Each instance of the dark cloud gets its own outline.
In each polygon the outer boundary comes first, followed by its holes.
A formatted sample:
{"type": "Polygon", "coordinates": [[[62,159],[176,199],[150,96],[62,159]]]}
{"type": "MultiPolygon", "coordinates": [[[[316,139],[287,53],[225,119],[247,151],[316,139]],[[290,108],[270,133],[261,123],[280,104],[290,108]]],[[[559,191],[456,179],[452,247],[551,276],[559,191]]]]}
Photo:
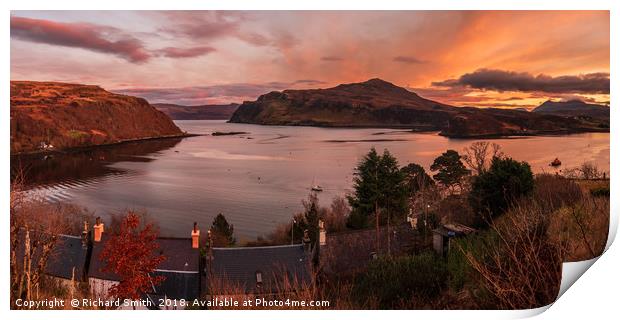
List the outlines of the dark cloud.
{"type": "Polygon", "coordinates": [[[200,86],[176,88],[138,88],[110,90],[117,93],[142,97],[152,103],[172,103],[190,105],[213,103],[241,102],[245,100],[253,100],[263,94],[273,91],[280,91],[285,89],[304,88],[313,87],[326,83],[322,81],[309,79],[304,79],[291,82],[271,82],[259,84],[245,83],[240,83],[205,86],[200,86]]]}
{"type": "Polygon", "coordinates": [[[609,93],[610,87],[609,73],[593,73],[581,75],[550,76],[542,74],[535,76],[526,72],[518,72],[488,69],[480,69],[472,73],[468,73],[463,75],[457,79],[450,79],[443,81],[431,83],[433,86],[444,87],[453,87],[462,86],[475,89],[503,91],[539,92],[554,93],[578,93],[601,94],[609,93]]]}
{"type": "Polygon", "coordinates": [[[341,61],[345,60],[341,57],[337,56],[324,56],[320,58],[322,59],[320,60],[325,61],[331,61],[329,62],[336,61],[341,61]]]}
{"type": "Polygon", "coordinates": [[[151,55],[144,47],[141,41],[128,35],[124,34],[115,28],[87,23],[65,23],[46,20],[11,16],[11,37],[22,40],[53,45],[80,48],[102,53],[113,54],[131,62],[137,63],[144,62],[150,59],[151,55]]]}
{"type": "Polygon", "coordinates": [[[426,62],[417,58],[413,56],[397,56],[393,58],[393,61],[396,62],[408,64],[421,64],[426,63],[426,62]]]}
{"type": "Polygon", "coordinates": [[[198,47],[185,48],[167,47],[156,51],[159,55],[171,58],[188,58],[202,56],[215,51],[215,49],[211,47],[205,46],[198,47]]]}

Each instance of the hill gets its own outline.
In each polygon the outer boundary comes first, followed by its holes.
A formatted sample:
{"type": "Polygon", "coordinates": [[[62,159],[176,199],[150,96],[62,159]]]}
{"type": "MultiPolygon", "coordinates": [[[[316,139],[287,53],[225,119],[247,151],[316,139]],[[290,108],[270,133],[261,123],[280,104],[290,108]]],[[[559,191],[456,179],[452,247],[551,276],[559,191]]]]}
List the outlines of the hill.
{"type": "Polygon", "coordinates": [[[589,117],[599,119],[603,119],[609,121],[610,117],[610,109],[607,105],[589,104],[579,100],[570,100],[572,101],[557,102],[547,101],[535,108],[532,112],[551,114],[562,116],[575,117],[589,117]]]}
{"type": "Polygon", "coordinates": [[[239,104],[234,103],[223,105],[203,105],[187,106],[174,104],[154,103],[153,106],[160,111],[162,111],[174,120],[229,120],[232,115],[238,107],[239,104]]]}
{"type": "Polygon", "coordinates": [[[229,121],[235,123],[248,123],[268,125],[301,125],[335,127],[360,127],[407,128],[418,131],[439,131],[445,136],[468,138],[473,137],[519,135],[554,134],[591,131],[604,131],[609,129],[601,127],[599,122],[568,118],[555,115],[499,109],[483,109],[467,107],[455,107],[426,99],[406,89],[380,79],[373,79],[360,83],[342,84],[332,88],[322,89],[274,91],[261,96],[255,101],[247,101],[240,105],[229,121]]]}
{"type": "Polygon", "coordinates": [[[145,99],[111,93],[97,86],[53,82],[11,81],[10,98],[11,132],[11,154],[50,151],[76,147],[110,144],[126,141],[155,138],[179,136],[185,135],[171,120],[168,116],[152,107],[145,99]]]}

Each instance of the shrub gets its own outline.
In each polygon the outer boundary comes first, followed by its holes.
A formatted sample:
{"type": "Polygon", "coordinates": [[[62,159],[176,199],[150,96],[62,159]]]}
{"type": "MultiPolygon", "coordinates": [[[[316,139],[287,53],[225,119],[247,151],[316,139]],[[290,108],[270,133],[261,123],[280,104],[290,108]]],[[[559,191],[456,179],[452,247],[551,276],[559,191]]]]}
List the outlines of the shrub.
{"type": "Polygon", "coordinates": [[[448,275],[445,261],[433,253],[424,253],[416,256],[406,256],[395,258],[386,257],[375,260],[370,263],[366,272],[359,275],[354,283],[353,292],[354,297],[360,301],[365,301],[375,299],[380,308],[394,308],[404,304],[410,304],[411,300],[429,301],[438,297],[441,292],[446,286],[448,275]]]}
{"type": "Polygon", "coordinates": [[[595,197],[605,197],[609,198],[610,196],[610,188],[608,187],[599,187],[591,190],[590,191],[591,195],[595,197]]]}
{"type": "Polygon", "coordinates": [[[536,202],[547,212],[551,212],[556,210],[565,205],[572,205],[580,201],[583,197],[581,189],[574,181],[557,175],[545,174],[538,174],[534,181],[534,189],[532,199],[536,202]]]}
{"type": "Polygon", "coordinates": [[[490,168],[486,171],[474,178],[471,192],[469,197],[471,205],[475,212],[482,214],[485,218],[487,213],[492,217],[497,216],[504,212],[513,202],[522,196],[530,194],[534,188],[534,181],[532,172],[528,163],[516,161],[510,158],[501,158],[495,157],[492,161],[490,168]]]}

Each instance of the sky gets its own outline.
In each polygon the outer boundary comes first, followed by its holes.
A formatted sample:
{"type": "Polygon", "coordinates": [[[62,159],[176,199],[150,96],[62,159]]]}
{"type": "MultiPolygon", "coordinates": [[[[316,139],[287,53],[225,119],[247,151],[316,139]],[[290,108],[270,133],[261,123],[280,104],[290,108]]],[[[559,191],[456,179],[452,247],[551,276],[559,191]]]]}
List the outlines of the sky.
{"type": "Polygon", "coordinates": [[[457,106],[531,108],[547,100],[561,101],[576,99],[596,103],[609,104],[610,24],[609,11],[11,11],[11,80],[56,81],[99,85],[110,91],[144,97],[151,103],[175,103],[188,105],[217,104],[254,100],[260,95],[274,90],[320,88],[380,78],[406,88],[426,98],[457,106]]]}

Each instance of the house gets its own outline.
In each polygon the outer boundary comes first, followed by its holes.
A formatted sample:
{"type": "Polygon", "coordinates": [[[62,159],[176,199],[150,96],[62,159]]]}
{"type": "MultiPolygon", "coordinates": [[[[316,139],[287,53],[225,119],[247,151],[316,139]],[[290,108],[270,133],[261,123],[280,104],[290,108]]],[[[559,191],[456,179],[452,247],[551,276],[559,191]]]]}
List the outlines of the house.
{"type": "Polygon", "coordinates": [[[345,231],[333,233],[326,233],[323,227],[321,233],[325,241],[322,241],[320,252],[320,269],[326,275],[333,275],[341,277],[352,275],[363,269],[375,258],[382,255],[388,255],[397,256],[411,253],[421,248],[420,239],[416,231],[407,223],[389,227],[382,225],[379,229],[371,228],[345,231]]]}
{"type": "MultiPolygon", "coordinates": [[[[151,275],[164,277],[163,281],[156,285],[146,294],[148,298],[157,303],[161,299],[179,299],[192,300],[200,297],[200,255],[198,246],[194,245],[192,237],[186,238],[157,238],[156,241],[159,247],[158,254],[163,255],[165,259],[159,265],[151,275]]],[[[88,269],[88,282],[93,298],[107,299],[109,289],[120,281],[120,277],[113,273],[104,271],[106,263],[101,258],[101,253],[108,238],[104,233],[98,235],[95,228],[95,236],[93,237],[91,262],[88,269]]],[[[195,229],[192,234],[197,230],[195,225],[195,229]]]]}
{"type": "Polygon", "coordinates": [[[86,238],[62,234],[58,235],[53,239],[50,235],[33,232],[27,232],[23,229],[18,231],[17,236],[16,251],[16,266],[19,272],[23,272],[24,268],[24,261],[26,246],[26,239],[28,239],[30,249],[32,252],[30,261],[31,265],[31,270],[35,270],[43,252],[42,243],[48,243],[52,245],[49,252],[43,273],[50,279],[57,281],[58,284],[68,289],[72,287],[78,282],[82,282],[86,280],[86,267],[88,263],[89,253],[89,248],[87,244],[86,238]]]}
{"type": "Polygon", "coordinates": [[[308,288],[312,283],[311,252],[301,244],[296,245],[288,245],[257,247],[211,248],[207,254],[207,275],[206,292],[211,295],[252,294],[264,295],[308,288]]]}
{"type": "Polygon", "coordinates": [[[456,238],[468,235],[476,231],[475,229],[466,226],[461,224],[453,223],[451,224],[444,224],[433,230],[433,247],[436,252],[441,255],[445,255],[449,252],[450,248],[450,243],[452,238],[456,238]]]}

